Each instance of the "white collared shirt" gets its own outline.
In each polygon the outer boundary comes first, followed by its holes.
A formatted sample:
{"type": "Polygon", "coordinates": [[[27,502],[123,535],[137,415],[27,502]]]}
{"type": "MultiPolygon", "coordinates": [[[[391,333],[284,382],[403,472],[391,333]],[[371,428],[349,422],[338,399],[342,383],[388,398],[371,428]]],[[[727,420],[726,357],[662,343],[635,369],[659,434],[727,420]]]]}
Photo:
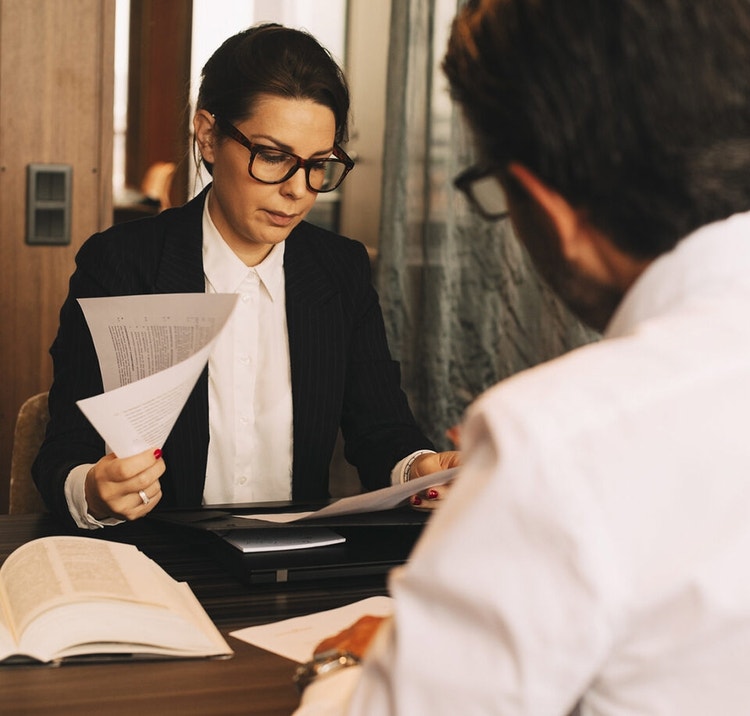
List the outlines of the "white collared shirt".
{"type": "Polygon", "coordinates": [[[249,268],[234,253],[222,238],[211,219],[206,200],[203,216],[203,263],[207,293],[237,293],[241,298],[209,358],[209,426],[210,436],[203,504],[256,502],[291,499],[292,451],[292,396],[285,296],[284,259],[285,243],[277,244],[260,264],[249,268]]]}
{"type": "Polygon", "coordinates": [[[461,433],[465,462],[444,505],[433,515],[408,564],[391,575],[395,617],[371,646],[363,665],[316,681],[306,690],[299,716],[457,714],[519,716],[568,713],[580,699],[582,716],[746,716],[750,702],[747,657],[750,652],[750,446],[747,423],[750,398],[750,221],[749,212],[703,227],[653,262],[629,290],[602,340],[522,373],[490,389],[470,409],[461,433]]]}

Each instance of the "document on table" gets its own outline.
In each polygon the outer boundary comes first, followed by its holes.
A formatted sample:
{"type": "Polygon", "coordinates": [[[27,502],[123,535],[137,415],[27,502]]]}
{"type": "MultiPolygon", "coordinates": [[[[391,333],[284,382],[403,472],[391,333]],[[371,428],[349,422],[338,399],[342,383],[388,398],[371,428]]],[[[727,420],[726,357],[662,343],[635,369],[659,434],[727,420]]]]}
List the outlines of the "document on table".
{"type": "Polygon", "coordinates": [[[334,635],[356,622],[362,616],[370,616],[388,617],[393,613],[392,597],[378,596],[361,600],[343,607],[263,625],[246,628],[229,633],[233,637],[289,659],[302,663],[312,658],[315,647],[324,639],[334,635]]]}
{"type": "Polygon", "coordinates": [[[316,511],[284,513],[268,513],[233,515],[236,517],[278,523],[287,523],[312,519],[324,518],[392,509],[405,502],[411,496],[426,488],[447,483],[453,479],[458,468],[451,468],[411,480],[405,483],[340,499],[331,504],[316,511]]]}
{"type": "Polygon", "coordinates": [[[78,405],[117,457],[127,457],[150,448],[162,447],[208,360],[211,350],[235,307],[238,296],[234,294],[186,293],[124,296],[78,299],[94,341],[105,393],[79,401],[78,405]]]}

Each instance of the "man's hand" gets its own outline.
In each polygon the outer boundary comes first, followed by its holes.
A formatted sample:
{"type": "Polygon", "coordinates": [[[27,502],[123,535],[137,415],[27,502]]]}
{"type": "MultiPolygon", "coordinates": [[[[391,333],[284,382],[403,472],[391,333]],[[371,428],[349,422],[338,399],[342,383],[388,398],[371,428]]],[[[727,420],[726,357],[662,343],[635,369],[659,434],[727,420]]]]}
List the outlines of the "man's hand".
{"type": "Polygon", "coordinates": [[[384,617],[364,616],[351,626],[337,634],[322,641],[315,649],[314,653],[318,654],[333,649],[347,651],[361,658],[367,650],[384,617]]]}

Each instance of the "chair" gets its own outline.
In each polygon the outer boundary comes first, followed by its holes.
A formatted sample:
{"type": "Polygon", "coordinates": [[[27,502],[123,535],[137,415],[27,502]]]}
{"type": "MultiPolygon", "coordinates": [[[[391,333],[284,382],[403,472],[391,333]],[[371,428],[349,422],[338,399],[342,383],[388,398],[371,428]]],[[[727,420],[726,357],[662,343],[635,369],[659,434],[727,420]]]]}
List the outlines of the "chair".
{"type": "Polygon", "coordinates": [[[124,189],[121,196],[115,198],[115,204],[113,210],[113,223],[117,224],[154,215],[172,206],[171,195],[172,182],[176,169],[176,164],[171,162],[155,162],[146,170],[139,190],[131,189],[124,189]]]}
{"type": "Polygon", "coordinates": [[[158,211],[172,207],[171,194],[172,181],[176,170],[176,164],[172,162],[168,162],[158,161],[149,166],[144,175],[141,186],[141,191],[146,198],[158,203],[158,211]]]}
{"type": "Polygon", "coordinates": [[[44,503],[34,484],[31,474],[31,467],[44,438],[47,424],[49,420],[48,401],[48,392],[43,392],[28,398],[20,408],[15,426],[10,475],[9,514],[21,514],[47,511],[44,503]]]}

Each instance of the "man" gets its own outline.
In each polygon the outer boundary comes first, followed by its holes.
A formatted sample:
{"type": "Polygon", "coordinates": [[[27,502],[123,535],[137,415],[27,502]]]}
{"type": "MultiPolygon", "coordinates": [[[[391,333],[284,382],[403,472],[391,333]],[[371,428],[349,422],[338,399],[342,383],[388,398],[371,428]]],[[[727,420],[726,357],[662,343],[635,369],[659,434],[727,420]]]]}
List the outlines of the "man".
{"type": "MultiPolygon", "coordinates": [[[[512,714],[561,716],[578,707],[584,716],[746,715],[750,706],[750,442],[745,434],[750,388],[750,2],[745,0],[478,0],[468,3],[455,22],[443,68],[476,136],[480,168],[471,175],[497,179],[505,193],[514,225],[545,278],[582,317],[604,332],[604,340],[516,376],[488,391],[471,407],[462,429],[463,467],[444,506],[434,515],[408,566],[393,575],[394,617],[380,625],[361,665],[313,681],[303,696],[300,714],[512,714]]],[[[371,630],[366,623],[325,644],[363,655],[371,630]]]]}

